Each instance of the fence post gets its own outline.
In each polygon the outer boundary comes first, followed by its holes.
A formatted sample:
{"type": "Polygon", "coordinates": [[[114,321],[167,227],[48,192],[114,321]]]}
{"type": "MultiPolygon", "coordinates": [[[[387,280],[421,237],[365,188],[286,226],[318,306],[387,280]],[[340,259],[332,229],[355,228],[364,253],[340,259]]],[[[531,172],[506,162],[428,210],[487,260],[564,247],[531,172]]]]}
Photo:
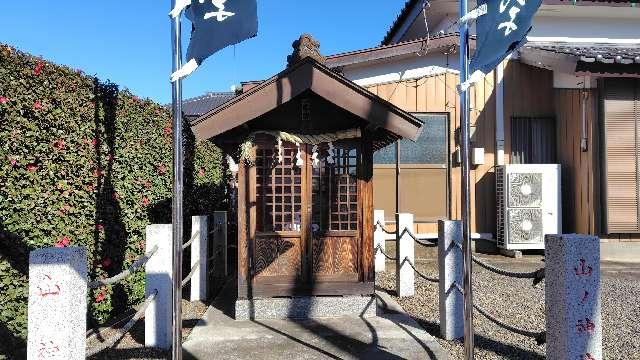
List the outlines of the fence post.
{"type": "Polygon", "coordinates": [[[31,251],[29,255],[28,329],[27,358],[31,360],[49,358],[78,360],[85,359],[86,353],[87,274],[87,262],[85,249],[77,247],[67,248],[47,248],[31,251]]]}
{"type": "Polygon", "coordinates": [[[384,210],[374,210],[374,221],[375,227],[374,236],[374,240],[373,247],[374,245],[375,265],[375,272],[385,272],[385,264],[386,260],[382,252],[386,251],[385,246],[385,234],[382,228],[385,224],[384,210]],[[378,223],[382,224],[382,226],[377,226],[378,223]],[[378,248],[381,250],[379,252],[378,248]]]}
{"type": "Polygon", "coordinates": [[[413,296],[415,292],[415,276],[414,271],[409,262],[414,263],[414,241],[404,230],[414,232],[413,219],[413,214],[407,213],[401,213],[397,215],[397,229],[396,231],[399,236],[396,247],[396,291],[399,297],[406,297],[413,296]]]}
{"type": "MultiPolygon", "coordinates": [[[[221,277],[225,277],[229,275],[228,269],[227,258],[227,211],[214,211],[214,228],[215,230],[213,238],[212,248],[215,260],[222,259],[223,269],[224,272],[221,277]]],[[[221,272],[214,268],[214,274],[220,274],[221,272]]]]}
{"type": "Polygon", "coordinates": [[[191,268],[197,263],[199,264],[190,282],[190,301],[206,301],[208,294],[208,268],[207,264],[208,254],[208,216],[192,216],[192,225],[191,238],[195,238],[190,247],[191,268]]]}
{"type": "Polygon", "coordinates": [[[145,270],[146,274],[145,281],[145,296],[148,297],[157,289],[157,295],[145,312],[145,346],[166,349],[171,348],[172,320],[172,308],[171,304],[172,296],[172,229],[171,224],[154,224],[146,226],[146,252],[148,253],[154,246],[158,246],[157,251],[151,256],[146,264],[145,270]]]}
{"type": "Polygon", "coordinates": [[[600,242],[598,237],[573,234],[569,235],[545,235],[545,302],[547,354],[549,359],[573,359],[596,360],[602,360],[602,338],[600,280],[600,242]]]}
{"type": "Polygon", "coordinates": [[[456,244],[461,244],[462,240],[462,221],[442,221],[441,219],[438,223],[438,257],[439,279],[439,308],[440,328],[441,336],[446,340],[452,340],[464,337],[464,310],[463,295],[456,289],[455,284],[462,285],[463,275],[463,261],[462,252],[458,249],[456,244]]]}

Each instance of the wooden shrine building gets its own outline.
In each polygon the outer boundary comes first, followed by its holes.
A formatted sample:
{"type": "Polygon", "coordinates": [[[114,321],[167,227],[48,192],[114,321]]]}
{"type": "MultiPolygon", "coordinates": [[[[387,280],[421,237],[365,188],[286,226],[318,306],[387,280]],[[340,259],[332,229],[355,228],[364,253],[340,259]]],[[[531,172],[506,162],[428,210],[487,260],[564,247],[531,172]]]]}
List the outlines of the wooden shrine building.
{"type": "Polygon", "coordinates": [[[293,296],[298,297],[332,295],[374,295],[374,279],[372,158],[375,151],[401,138],[416,140],[422,129],[422,122],[410,114],[371,93],[328,68],[319,52],[319,44],[307,35],[303,35],[294,45],[294,53],[288,57],[288,67],[277,75],[256,85],[210,111],[193,122],[192,128],[197,138],[212,140],[239,164],[237,179],[238,245],[238,299],[250,299],[293,296]]]}

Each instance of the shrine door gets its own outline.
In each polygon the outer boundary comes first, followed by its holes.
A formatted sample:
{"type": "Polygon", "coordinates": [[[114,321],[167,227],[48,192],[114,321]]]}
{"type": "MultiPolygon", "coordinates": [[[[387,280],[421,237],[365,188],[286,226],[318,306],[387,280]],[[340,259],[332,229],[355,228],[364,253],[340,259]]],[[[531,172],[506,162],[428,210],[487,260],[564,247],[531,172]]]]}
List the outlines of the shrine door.
{"type": "Polygon", "coordinates": [[[315,158],[312,153],[313,147],[309,145],[302,145],[298,148],[295,144],[283,141],[280,155],[273,142],[257,143],[255,150],[255,165],[250,168],[248,176],[256,183],[248,189],[250,216],[248,241],[251,296],[330,295],[342,294],[361,278],[361,242],[359,229],[362,220],[358,175],[361,162],[357,143],[345,143],[330,150],[326,144],[318,145],[315,158]]]}

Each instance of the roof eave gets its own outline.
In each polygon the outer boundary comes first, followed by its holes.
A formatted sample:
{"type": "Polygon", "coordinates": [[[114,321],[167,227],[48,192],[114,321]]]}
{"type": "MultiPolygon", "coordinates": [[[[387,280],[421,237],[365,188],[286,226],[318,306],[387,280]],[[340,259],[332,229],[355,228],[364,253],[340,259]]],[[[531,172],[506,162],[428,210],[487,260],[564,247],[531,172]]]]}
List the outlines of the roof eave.
{"type": "Polygon", "coordinates": [[[401,137],[410,139],[414,141],[418,138],[422,129],[422,122],[410,114],[343,77],[337,74],[327,67],[312,59],[308,58],[258,85],[245,93],[230,100],[205,114],[193,122],[192,129],[198,139],[207,139],[215,137],[258,117],[300,94],[304,91],[309,90],[357,116],[370,122],[373,127],[379,127],[389,131],[401,137]],[[240,106],[250,97],[255,99],[252,106],[240,106]],[[212,121],[216,116],[223,117],[225,121],[212,121]],[[344,86],[339,88],[334,85],[336,81],[344,86]],[[228,111],[233,112],[233,116],[224,113],[228,111]]]}

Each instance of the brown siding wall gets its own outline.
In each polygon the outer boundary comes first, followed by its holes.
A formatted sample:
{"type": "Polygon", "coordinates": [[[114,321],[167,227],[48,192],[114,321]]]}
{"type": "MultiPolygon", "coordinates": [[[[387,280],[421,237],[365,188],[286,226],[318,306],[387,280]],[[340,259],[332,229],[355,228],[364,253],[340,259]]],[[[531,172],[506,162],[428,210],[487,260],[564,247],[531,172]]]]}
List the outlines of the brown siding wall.
{"type": "MultiPolygon", "coordinates": [[[[479,232],[495,233],[495,198],[494,181],[495,119],[494,75],[490,75],[471,89],[471,122],[476,125],[475,147],[485,147],[485,164],[474,168],[471,175],[472,183],[471,205],[472,209],[472,230],[479,232]]],[[[453,154],[458,146],[458,142],[455,135],[459,126],[459,114],[460,104],[456,86],[459,82],[459,77],[454,74],[443,74],[419,79],[369,86],[368,90],[409,112],[444,113],[449,113],[449,133],[450,153],[453,154]]],[[[459,164],[453,162],[451,172],[451,216],[455,219],[460,219],[460,169],[459,164]]]]}
{"type": "MultiPolygon", "coordinates": [[[[601,227],[600,170],[600,135],[598,90],[588,90],[587,115],[588,152],[580,151],[580,130],[582,114],[581,89],[553,89],[553,71],[530,66],[513,60],[503,64],[504,76],[505,163],[509,164],[511,149],[511,117],[552,117],[556,118],[557,138],[557,161],[562,165],[563,201],[563,232],[598,234],[604,239],[615,241],[640,241],[640,234],[603,235],[601,227]]],[[[485,165],[474,168],[471,173],[472,185],[471,203],[472,209],[472,231],[495,233],[496,220],[495,197],[495,78],[493,74],[471,89],[471,120],[476,129],[473,146],[485,148],[485,165]]],[[[450,122],[449,136],[450,154],[454,153],[459,144],[456,136],[459,126],[459,97],[455,88],[458,82],[458,75],[444,74],[414,80],[375,85],[366,88],[372,92],[409,112],[425,112],[448,113],[450,122]]],[[[460,166],[454,162],[451,170],[451,215],[453,219],[460,219],[460,166]]],[[[434,224],[424,224],[419,232],[433,232],[438,231],[434,224]]]]}
{"type": "Polygon", "coordinates": [[[558,161],[562,167],[563,233],[572,233],[595,234],[599,231],[597,210],[602,204],[596,196],[599,176],[598,158],[599,154],[599,132],[597,126],[598,102],[598,89],[583,90],[577,89],[554,89],[555,98],[557,133],[557,151],[558,161]],[[581,151],[582,107],[583,101],[586,102],[586,109],[587,151],[581,151]],[[587,97],[583,100],[583,91],[587,97]]]}
{"type": "Polygon", "coordinates": [[[504,99],[505,163],[510,163],[511,145],[511,117],[553,117],[555,112],[554,107],[553,78],[553,72],[549,70],[534,67],[515,61],[509,61],[504,68],[504,99]]]}

